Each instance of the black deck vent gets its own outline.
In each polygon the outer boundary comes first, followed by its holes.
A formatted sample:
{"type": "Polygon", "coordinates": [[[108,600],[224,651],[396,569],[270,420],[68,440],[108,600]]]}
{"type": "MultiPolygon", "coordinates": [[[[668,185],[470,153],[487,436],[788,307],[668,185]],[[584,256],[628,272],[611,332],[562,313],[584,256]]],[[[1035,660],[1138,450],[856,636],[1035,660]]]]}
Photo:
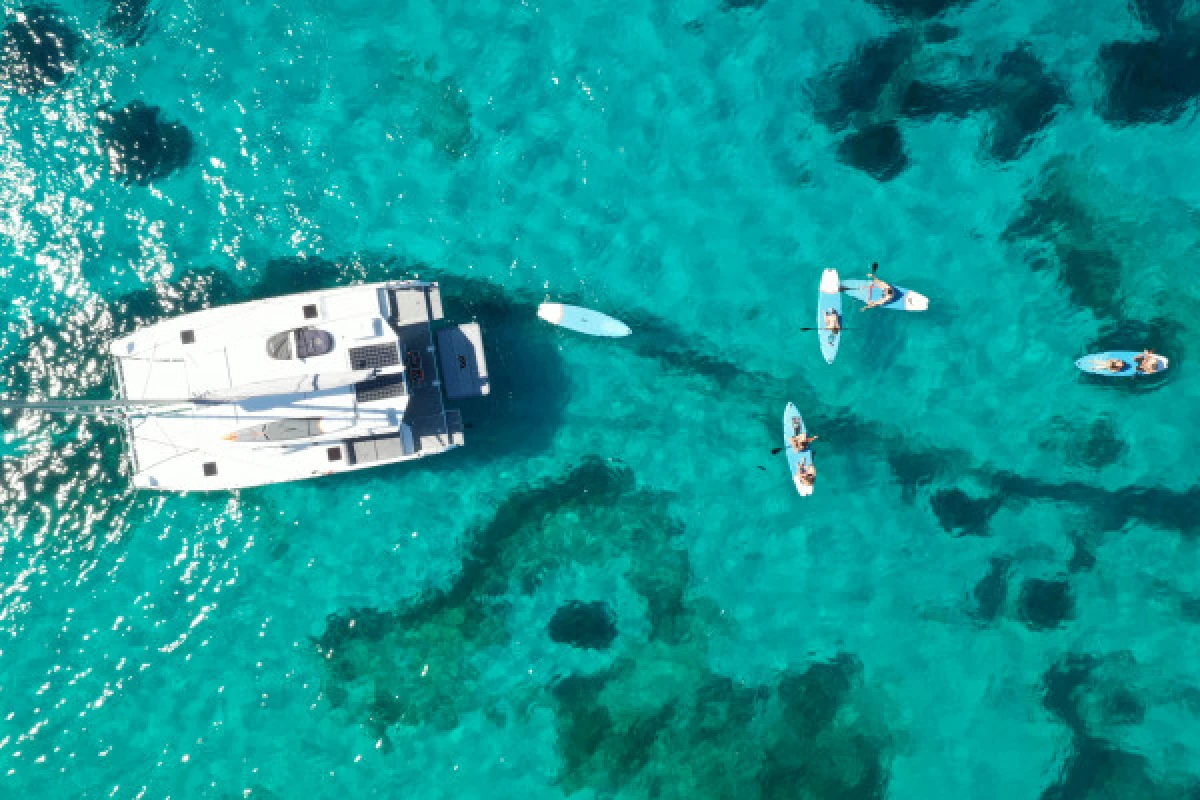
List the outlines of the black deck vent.
{"type": "Polygon", "coordinates": [[[303,315],[304,319],[315,319],[319,316],[318,307],[314,304],[308,304],[303,306],[303,315]]]}
{"type": "Polygon", "coordinates": [[[195,334],[193,330],[183,330],[180,334],[181,341],[183,345],[193,344],[195,341],[195,334]]]}
{"type": "Polygon", "coordinates": [[[214,462],[205,462],[203,465],[203,474],[207,477],[211,477],[217,475],[217,464],[214,462]]]}
{"type": "Polygon", "coordinates": [[[333,462],[343,460],[343,455],[342,448],[339,446],[327,448],[327,456],[329,461],[333,462]]]}

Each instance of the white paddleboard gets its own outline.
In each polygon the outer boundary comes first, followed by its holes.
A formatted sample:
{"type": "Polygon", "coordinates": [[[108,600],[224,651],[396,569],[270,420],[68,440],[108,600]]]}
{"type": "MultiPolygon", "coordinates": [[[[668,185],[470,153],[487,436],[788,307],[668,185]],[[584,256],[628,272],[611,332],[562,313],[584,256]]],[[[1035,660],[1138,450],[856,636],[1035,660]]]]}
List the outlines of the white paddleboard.
{"type": "Polygon", "coordinates": [[[842,300],[838,272],[834,269],[827,269],[823,272],[819,290],[819,296],[816,327],[820,340],[821,349],[827,363],[833,364],[837,354],[841,335],[840,329],[835,333],[829,330],[825,321],[825,311],[831,310],[837,313],[840,319],[842,311],[842,300]]]}
{"type": "Polygon", "coordinates": [[[906,291],[903,296],[904,306],[907,311],[924,311],[929,309],[929,300],[926,296],[914,291],[906,291]]]}
{"type": "Polygon", "coordinates": [[[609,337],[623,337],[631,334],[631,329],[620,321],[600,312],[572,305],[548,302],[540,305],[538,309],[538,316],[549,323],[589,335],[609,337]]]}
{"type": "MultiPolygon", "coordinates": [[[[929,307],[929,299],[922,294],[902,287],[893,285],[896,297],[890,302],[876,307],[880,308],[913,312],[926,311],[929,307]]],[[[866,280],[843,280],[840,287],[844,293],[864,303],[882,299],[881,289],[866,280]]]]}

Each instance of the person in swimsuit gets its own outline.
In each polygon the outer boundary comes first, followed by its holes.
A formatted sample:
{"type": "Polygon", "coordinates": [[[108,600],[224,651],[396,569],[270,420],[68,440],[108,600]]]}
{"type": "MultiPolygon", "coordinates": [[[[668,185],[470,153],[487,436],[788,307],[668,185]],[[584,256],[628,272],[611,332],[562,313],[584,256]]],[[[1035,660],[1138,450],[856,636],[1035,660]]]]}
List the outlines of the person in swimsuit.
{"type": "Polygon", "coordinates": [[[841,328],[841,321],[840,314],[833,309],[826,309],[824,315],[825,329],[835,335],[840,334],[841,328]]]}
{"type": "MultiPolygon", "coordinates": [[[[870,298],[874,289],[879,288],[880,299],[876,300],[869,300],[859,311],[865,311],[866,309],[885,305],[893,301],[896,296],[896,292],[893,286],[888,283],[877,278],[875,272],[869,272],[868,277],[871,281],[867,291],[867,297],[870,298]]],[[[872,265],[873,270],[877,268],[877,262],[872,265]]]]}
{"type": "Polygon", "coordinates": [[[1123,360],[1113,358],[1115,359],[1109,359],[1103,364],[1104,368],[1113,373],[1119,373],[1128,369],[1129,365],[1123,360]]]}
{"type": "Polygon", "coordinates": [[[811,487],[815,485],[815,466],[810,463],[803,463],[798,465],[796,473],[796,480],[805,485],[811,487]]]}
{"type": "Polygon", "coordinates": [[[805,434],[798,434],[790,438],[790,443],[796,452],[803,452],[809,449],[810,444],[820,437],[814,436],[808,436],[805,434]]]}
{"type": "Polygon", "coordinates": [[[1140,355],[1134,358],[1138,371],[1145,374],[1152,374],[1160,370],[1162,359],[1150,350],[1144,350],[1140,355]]]}

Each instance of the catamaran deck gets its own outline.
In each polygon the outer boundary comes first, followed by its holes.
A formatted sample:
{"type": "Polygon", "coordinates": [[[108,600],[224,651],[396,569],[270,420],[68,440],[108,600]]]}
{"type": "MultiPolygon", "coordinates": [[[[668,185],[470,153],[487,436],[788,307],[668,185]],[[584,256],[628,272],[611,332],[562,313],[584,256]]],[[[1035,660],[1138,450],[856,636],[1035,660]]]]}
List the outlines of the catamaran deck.
{"type": "Polygon", "coordinates": [[[182,490],[235,488],[295,480],[436,454],[464,443],[460,414],[445,409],[440,365],[453,372],[455,385],[473,386],[475,395],[488,393],[487,376],[478,325],[447,328],[478,344],[478,361],[439,358],[432,325],[443,318],[439,286],[420,282],[391,282],[306,293],[196,312],[151,326],[112,343],[121,398],[148,403],[128,413],[126,428],[137,487],[182,490]]]}

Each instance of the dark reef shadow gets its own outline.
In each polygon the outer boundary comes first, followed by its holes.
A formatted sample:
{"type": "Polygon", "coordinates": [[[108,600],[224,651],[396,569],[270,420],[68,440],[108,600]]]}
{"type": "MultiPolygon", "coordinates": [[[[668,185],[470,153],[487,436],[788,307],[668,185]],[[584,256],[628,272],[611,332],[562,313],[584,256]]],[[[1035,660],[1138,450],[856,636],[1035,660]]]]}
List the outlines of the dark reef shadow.
{"type": "Polygon", "coordinates": [[[1040,800],[1107,800],[1111,798],[1137,798],[1141,800],[1194,799],[1200,795],[1200,783],[1192,777],[1181,784],[1177,780],[1157,777],[1144,756],[1119,749],[1110,742],[1110,733],[1116,727],[1141,724],[1145,716],[1145,703],[1130,686],[1136,663],[1129,653],[1114,653],[1102,657],[1089,654],[1070,653],[1048,669],[1043,678],[1043,706],[1072,732],[1072,744],[1055,782],[1041,793],[1040,800]]]}
{"type": "Polygon", "coordinates": [[[1097,57],[1098,70],[1105,89],[1096,109],[1104,120],[1117,127],[1148,124],[1167,124],[1177,121],[1192,105],[1200,91],[1200,53],[1195,46],[1197,31],[1169,33],[1152,39],[1136,41],[1117,41],[1102,46],[1097,57]]]}
{"type": "Polygon", "coordinates": [[[815,118],[831,131],[840,132],[858,120],[873,115],[894,78],[919,50],[920,39],[913,31],[901,30],[873,39],[858,47],[846,62],[835,64],[818,77],[811,88],[815,118]]]}
{"type": "Polygon", "coordinates": [[[119,109],[100,108],[96,115],[101,138],[106,149],[111,173],[126,183],[146,186],[187,165],[193,156],[194,140],[189,130],[180,123],[167,120],[159,107],[136,100],[119,109]]]}
{"type": "Polygon", "coordinates": [[[985,151],[992,159],[1002,162],[1016,161],[1026,153],[1038,135],[1053,119],[1059,109],[1067,105],[1069,99],[1065,82],[1049,73],[1026,44],[1005,53],[997,67],[991,90],[1000,98],[992,111],[992,125],[985,141],[985,151]]]}
{"type": "Polygon", "coordinates": [[[837,155],[839,161],[866,173],[878,181],[885,182],[892,180],[908,167],[909,161],[902,134],[894,122],[886,122],[867,126],[846,136],[838,146],[837,155]]]}
{"type": "Polygon", "coordinates": [[[914,21],[932,20],[954,10],[963,8],[969,5],[973,0],[868,0],[871,4],[876,6],[888,14],[901,20],[914,21]]]}
{"type": "Polygon", "coordinates": [[[52,6],[35,4],[24,7],[9,19],[0,35],[0,88],[30,97],[50,88],[65,84],[77,70],[82,54],[83,40],[52,6]]]}
{"type": "Polygon", "coordinates": [[[553,642],[567,644],[578,649],[605,650],[610,646],[618,633],[616,616],[608,604],[602,601],[585,602],[571,601],[559,607],[548,623],[546,630],[547,635],[553,642]]]}
{"type": "Polygon", "coordinates": [[[973,589],[972,596],[974,603],[968,612],[979,622],[985,624],[994,621],[1004,609],[1007,602],[1009,578],[1013,559],[1006,557],[994,557],[990,559],[988,571],[973,589]]]}
{"type": "MultiPolygon", "coordinates": [[[[933,67],[945,58],[936,49],[957,33],[945,25],[919,25],[890,33],[861,45],[846,62],[832,65],[811,84],[815,118],[834,133],[853,128],[839,143],[838,159],[883,181],[892,179],[908,165],[908,157],[898,122],[902,120],[928,121],[941,116],[959,120],[976,113],[987,113],[992,121],[982,143],[983,157],[1003,164],[1021,158],[1069,100],[1065,82],[1048,71],[1025,42],[1004,54],[991,74],[981,72],[952,83],[935,74],[933,67]]],[[[950,3],[913,3],[910,16],[921,17],[942,12],[950,3]]]]}
{"type": "Polygon", "coordinates": [[[1023,623],[1031,630],[1036,631],[1052,630],[1061,627],[1074,616],[1074,600],[1068,580],[1026,579],[1022,584],[1017,602],[1018,615],[1023,623]]]}
{"type": "Polygon", "coordinates": [[[147,17],[153,15],[150,11],[150,0],[109,0],[103,23],[103,29],[118,42],[124,46],[135,46],[140,44],[147,31],[148,26],[147,17]]]}
{"type": "Polygon", "coordinates": [[[948,488],[936,491],[931,498],[931,507],[939,523],[944,530],[954,536],[987,536],[989,519],[1004,505],[1002,499],[995,497],[974,497],[959,488],[948,488]]]}

